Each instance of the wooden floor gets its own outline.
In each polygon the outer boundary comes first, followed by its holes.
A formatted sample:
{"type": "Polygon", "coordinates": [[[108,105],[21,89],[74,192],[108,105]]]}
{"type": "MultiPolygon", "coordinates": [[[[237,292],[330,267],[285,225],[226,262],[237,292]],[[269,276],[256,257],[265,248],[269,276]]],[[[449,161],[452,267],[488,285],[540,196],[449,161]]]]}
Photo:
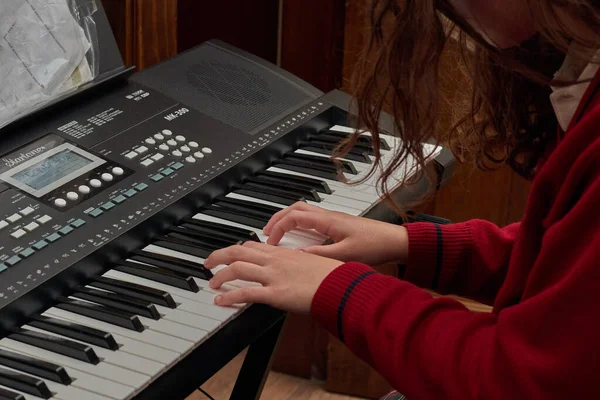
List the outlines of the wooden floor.
{"type": "MultiPolygon", "coordinates": [[[[322,382],[307,380],[275,372],[271,372],[268,378],[262,395],[261,400],[296,400],[300,399],[307,400],[359,400],[359,398],[329,393],[325,390],[322,382]]],[[[228,399],[233,387],[245,355],[243,352],[201,387],[216,400],[224,400],[228,399]]],[[[195,392],[186,400],[208,400],[205,396],[199,392],[195,392]]]]}

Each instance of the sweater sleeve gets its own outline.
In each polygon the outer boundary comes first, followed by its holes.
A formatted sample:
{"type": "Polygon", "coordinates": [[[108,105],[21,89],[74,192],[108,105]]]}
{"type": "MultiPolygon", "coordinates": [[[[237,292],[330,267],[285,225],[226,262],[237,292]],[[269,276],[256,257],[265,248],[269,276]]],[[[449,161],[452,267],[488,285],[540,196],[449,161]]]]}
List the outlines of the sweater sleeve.
{"type": "Polygon", "coordinates": [[[403,279],[421,287],[431,289],[441,293],[453,293],[474,298],[483,303],[492,304],[497,293],[505,278],[513,244],[519,231],[520,223],[512,224],[502,229],[489,222],[481,220],[473,220],[464,223],[441,225],[426,223],[405,224],[409,237],[409,257],[403,279]]]}
{"type": "Polygon", "coordinates": [[[495,314],[489,313],[473,314],[458,302],[447,298],[433,298],[428,293],[408,282],[378,274],[367,265],[347,263],[332,272],[323,282],[314,297],[312,307],[313,317],[333,334],[339,337],[356,354],[383,374],[394,387],[411,399],[529,399],[600,398],[600,387],[597,383],[597,373],[600,357],[600,323],[597,317],[600,301],[595,296],[600,290],[600,230],[600,214],[597,210],[597,201],[600,196],[600,179],[592,191],[588,190],[568,214],[547,229],[541,244],[541,249],[531,272],[540,277],[527,288],[528,293],[522,301],[495,314]]]}

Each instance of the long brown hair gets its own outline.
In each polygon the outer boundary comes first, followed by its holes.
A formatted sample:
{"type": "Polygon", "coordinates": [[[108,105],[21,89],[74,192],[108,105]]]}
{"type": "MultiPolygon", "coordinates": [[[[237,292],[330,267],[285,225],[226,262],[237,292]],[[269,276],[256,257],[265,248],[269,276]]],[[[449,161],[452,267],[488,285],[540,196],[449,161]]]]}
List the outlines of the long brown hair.
{"type": "MultiPolygon", "coordinates": [[[[425,142],[448,145],[460,160],[475,162],[481,169],[492,169],[505,163],[529,180],[535,175],[536,166],[549,145],[556,140],[558,124],[549,98],[551,91],[549,85],[567,85],[573,82],[553,82],[553,75],[559,68],[567,52],[583,60],[596,62],[592,56],[600,46],[600,9],[596,0],[529,0],[529,8],[539,33],[520,46],[505,50],[499,50],[491,46],[465,23],[446,0],[371,0],[368,12],[370,16],[370,40],[357,62],[352,83],[358,127],[370,131],[377,138],[381,111],[388,111],[394,118],[394,135],[399,136],[402,143],[390,164],[382,166],[378,157],[372,173],[382,167],[379,183],[381,192],[389,196],[390,176],[404,163],[414,158],[421,171],[412,178],[422,177],[428,154],[424,154],[421,144],[425,142]],[[442,77],[444,54],[451,46],[460,60],[469,83],[465,90],[470,99],[460,117],[454,119],[451,129],[442,130],[440,111],[446,98],[443,93],[442,77]],[[574,21],[584,29],[575,29],[568,23],[574,21]],[[565,22],[564,14],[573,19],[565,22]]],[[[357,142],[358,135],[353,135],[340,150],[341,155],[357,142]]]]}

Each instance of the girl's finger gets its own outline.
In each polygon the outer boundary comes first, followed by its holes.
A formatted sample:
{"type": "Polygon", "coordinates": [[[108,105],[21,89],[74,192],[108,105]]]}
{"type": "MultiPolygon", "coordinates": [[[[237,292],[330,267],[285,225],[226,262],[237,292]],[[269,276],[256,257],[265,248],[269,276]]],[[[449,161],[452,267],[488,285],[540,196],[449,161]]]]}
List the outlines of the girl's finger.
{"type": "Polygon", "coordinates": [[[304,252],[316,255],[327,258],[330,258],[342,261],[345,260],[349,252],[348,249],[348,245],[342,241],[340,242],[329,245],[310,246],[302,249],[304,252]]]}
{"type": "Polygon", "coordinates": [[[325,216],[320,212],[303,211],[297,210],[293,210],[288,213],[272,227],[267,243],[276,246],[287,232],[297,229],[314,229],[319,233],[327,237],[330,237],[332,219],[325,216]]]}
{"type": "Polygon", "coordinates": [[[274,297],[269,289],[265,287],[246,287],[235,290],[220,295],[215,298],[215,304],[222,307],[232,306],[237,304],[252,303],[270,304],[275,301],[274,297]]]}
{"type": "Polygon", "coordinates": [[[209,283],[212,289],[219,289],[224,284],[231,281],[240,280],[254,282],[264,285],[268,284],[268,275],[266,271],[263,267],[247,262],[238,261],[231,264],[227,267],[220,270],[213,276],[209,283]]]}
{"type": "Polygon", "coordinates": [[[265,265],[269,256],[267,253],[246,246],[238,245],[233,246],[215,251],[205,260],[204,265],[206,268],[211,269],[223,264],[228,265],[238,261],[242,261],[259,265],[265,265]]]}
{"type": "Polygon", "coordinates": [[[274,214],[264,228],[263,231],[265,235],[270,235],[271,230],[275,224],[289,213],[295,210],[306,211],[315,211],[313,212],[326,211],[321,208],[313,205],[310,205],[304,202],[297,202],[291,206],[284,209],[274,214]]]}

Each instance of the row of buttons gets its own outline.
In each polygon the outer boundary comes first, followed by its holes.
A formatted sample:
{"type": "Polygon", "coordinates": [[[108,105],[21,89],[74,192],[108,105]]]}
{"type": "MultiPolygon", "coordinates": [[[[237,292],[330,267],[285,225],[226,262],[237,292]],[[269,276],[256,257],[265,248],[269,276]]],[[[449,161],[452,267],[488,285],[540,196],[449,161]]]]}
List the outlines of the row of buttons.
{"type": "Polygon", "coordinates": [[[41,225],[45,224],[53,219],[49,216],[47,215],[43,215],[45,216],[40,217],[35,221],[28,224],[23,227],[23,229],[19,229],[12,233],[11,236],[12,237],[16,239],[19,239],[24,236],[29,232],[31,232],[36,229],[41,225]]]}
{"type": "Polygon", "coordinates": [[[157,174],[151,177],[151,180],[155,182],[159,182],[160,181],[165,177],[172,175],[175,171],[179,170],[185,166],[179,162],[174,164],[169,167],[164,169],[157,174]]]}
{"type": "Polygon", "coordinates": [[[22,216],[27,216],[34,212],[35,210],[31,207],[29,206],[12,215],[6,218],[6,220],[0,220],[0,230],[1,230],[7,227],[11,223],[12,223],[16,222],[22,218],[22,216]]]}
{"type": "Polygon", "coordinates": [[[125,157],[130,160],[135,158],[139,155],[144,154],[149,150],[148,148],[144,146],[141,146],[126,154],[125,153],[125,157]]]}
{"type": "MultiPolygon", "coordinates": [[[[206,154],[211,154],[212,150],[208,148],[204,148],[201,153],[200,151],[196,152],[191,156],[186,157],[186,162],[191,163],[195,163],[196,161],[204,158],[206,154]]],[[[141,162],[141,165],[147,167],[151,165],[156,161],[160,160],[165,157],[161,153],[157,153],[151,157],[146,159],[141,162]]],[[[182,157],[183,153],[179,150],[172,151],[172,156],[178,157],[182,157]]]]}
{"type": "Polygon", "coordinates": [[[157,153],[141,162],[142,165],[146,167],[152,164],[156,161],[159,161],[164,158],[164,155],[157,153]]]}
{"type": "MultiPolygon", "coordinates": [[[[122,176],[125,171],[120,167],[115,167],[110,171],[113,173],[103,173],[100,177],[100,179],[90,179],[89,185],[94,188],[99,188],[103,185],[102,181],[107,182],[111,182],[114,180],[114,176],[122,176]]],[[[74,201],[78,201],[80,194],[85,195],[89,194],[91,191],[90,187],[86,185],[82,185],[78,187],[78,193],[74,191],[68,192],[66,195],[67,200],[74,201]]],[[[57,198],[54,202],[55,206],[62,208],[67,206],[67,201],[61,198],[57,198]]]]}
{"type": "Polygon", "coordinates": [[[96,218],[100,216],[105,212],[110,210],[120,204],[124,202],[129,198],[133,197],[138,193],[148,188],[148,185],[144,183],[140,183],[133,188],[128,190],[122,194],[103,204],[99,207],[92,210],[88,212],[89,216],[96,218]]]}
{"type": "Polygon", "coordinates": [[[70,224],[51,234],[33,245],[23,250],[18,254],[14,255],[8,259],[2,264],[0,264],[0,273],[10,267],[14,266],[22,260],[31,256],[37,251],[41,250],[46,247],[51,243],[58,241],[61,237],[65,236],[74,231],[74,229],[79,228],[87,223],[81,219],[77,219],[70,224]]]}

